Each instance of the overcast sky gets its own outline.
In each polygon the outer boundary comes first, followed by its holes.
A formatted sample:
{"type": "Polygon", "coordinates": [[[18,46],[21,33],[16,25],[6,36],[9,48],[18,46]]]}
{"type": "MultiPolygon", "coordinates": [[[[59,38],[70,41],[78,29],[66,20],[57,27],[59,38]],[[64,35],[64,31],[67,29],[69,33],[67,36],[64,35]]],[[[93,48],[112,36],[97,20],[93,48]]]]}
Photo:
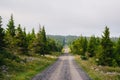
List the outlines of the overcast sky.
{"type": "Polygon", "coordinates": [[[62,35],[78,35],[90,36],[92,35],[101,36],[103,31],[104,31],[105,26],[107,26],[109,27],[111,32],[111,36],[120,36],[120,0],[0,0],[0,15],[3,19],[3,27],[6,28],[6,24],[7,24],[11,14],[12,13],[14,17],[16,27],[19,23],[20,25],[21,23],[22,27],[26,27],[27,31],[32,31],[30,30],[34,27],[37,32],[39,28],[39,24],[44,25],[46,29],[47,34],[62,35]]]}

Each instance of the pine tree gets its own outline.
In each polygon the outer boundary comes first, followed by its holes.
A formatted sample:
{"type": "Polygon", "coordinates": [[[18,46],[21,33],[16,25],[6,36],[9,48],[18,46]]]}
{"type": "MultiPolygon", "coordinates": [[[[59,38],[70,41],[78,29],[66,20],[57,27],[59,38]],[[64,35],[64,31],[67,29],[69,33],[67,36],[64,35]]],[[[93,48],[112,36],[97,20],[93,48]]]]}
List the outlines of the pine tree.
{"type": "Polygon", "coordinates": [[[31,34],[30,31],[27,35],[27,40],[29,53],[32,55],[34,53],[39,53],[40,48],[38,48],[39,41],[36,39],[38,39],[38,35],[36,36],[34,28],[33,27],[31,34]]]}
{"type": "Polygon", "coordinates": [[[57,47],[55,41],[53,39],[49,38],[47,38],[47,47],[48,45],[47,50],[50,51],[57,51],[57,47]]]}
{"type": "Polygon", "coordinates": [[[97,47],[96,44],[96,40],[95,36],[91,36],[90,40],[89,41],[88,48],[89,56],[91,57],[95,56],[95,48],[97,47]]]}
{"type": "Polygon", "coordinates": [[[83,36],[79,36],[81,37],[79,38],[72,43],[73,47],[72,45],[72,52],[76,54],[79,54],[85,56],[85,52],[87,51],[87,41],[86,37],[84,38],[83,36]]]}
{"type": "Polygon", "coordinates": [[[9,51],[9,52],[14,53],[15,49],[15,38],[14,40],[15,34],[15,28],[14,24],[13,15],[11,15],[11,17],[7,25],[6,36],[5,37],[7,48],[9,51]]]}
{"type": "Polygon", "coordinates": [[[13,37],[15,36],[15,27],[13,17],[13,15],[11,15],[11,17],[7,26],[8,26],[7,31],[8,34],[13,37]]]}
{"type": "Polygon", "coordinates": [[[87,48],[88,42],[86,37],[85,36],[83,43],[84,43],[83,45],[83,49],[84,57],[87,50],[87,48]]]}
{"type": "Polygon", "coordinates": [[[115,58],[117,62],[117,63],[120,67],[120,38],[119,38],[116,45],[115,50],[115,58]]]}
{"type": "Polygon", "coordinates": [[[47,43],[46,34],[44,26],[43,27],[40,31],[40,35],[41,47],[40,53],[43,55],[44,55],[48,52],[47,49],[47,43]]]}
{"type": "Polygon", "coordinates": [[[27,52],[27,47],[26,42],[27,44],[26,39],[25,33],[26,32],[22,31],[21,25],[19,24],[17,29],[16,30],[15,43],[16,43],[17,51],[18,53],[22,53],[22,54],[26,52],[27,52]]]}
{"type": "Polygon", "coordinates": [[[41,30],[41,39],[43,43],[44,41],[44,45],[45,44],[47,40],[46,37],[45,27],[43,25],[43,28],[41,30]]]}
{"type": "Polygon", "coordinates": [[[101,43],[102,48],[102,52],[99,57],[99,64],[103,65],[112,66],[113,65],[112,61],[113,63],[113,55],[114,57],[113,52],[113,44],[110,38],[110,32],[108,27],[105,27],[105,31],[103,33],[101,43]]]}
{"type": "Polygon", "coordinates": [[[5,35],[4,29],[2,27],[2,19],[0,15],[0,51],[4,49],[3,48],[5,45],[4,37],[5,35]]]}
{"type": "MultiPolygon", "coordinates": [[[[45,55],[45,54],[47,51],[47,42],[45,28],[43,27],[42,29],[40,26],[39,31],[40,32],[38,32],[36,37],[32,43],[31,45],[30,43],[30,50],[34,53],[38,53],[44,55],[45,55]]],[[[34,32],[33,30],[31,35],[35,33],[34,32]]]]}
{"type": "Polygon", "coordinates": [[[31,35],[32,37],[33,40],[36,36],[35,35],[35,31],[33,27],[31,35]]]}

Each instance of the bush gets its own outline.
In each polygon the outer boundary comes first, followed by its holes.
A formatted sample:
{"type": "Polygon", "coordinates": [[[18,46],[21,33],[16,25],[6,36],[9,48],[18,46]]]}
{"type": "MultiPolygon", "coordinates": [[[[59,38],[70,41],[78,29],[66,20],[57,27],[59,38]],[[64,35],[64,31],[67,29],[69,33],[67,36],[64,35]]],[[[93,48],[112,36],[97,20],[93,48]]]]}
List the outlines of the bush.
{"type": "Polygon", "coordinates": [[[118,65],[115,59],[113,59],[112,62],[112,66],[114,67],[118,66],[118,65]]]}
{"type": "Polygon", "coordinates": [[[83,60],[87,60],[87,57],[85,56],[81,56],[82,61],[83,60]]]}

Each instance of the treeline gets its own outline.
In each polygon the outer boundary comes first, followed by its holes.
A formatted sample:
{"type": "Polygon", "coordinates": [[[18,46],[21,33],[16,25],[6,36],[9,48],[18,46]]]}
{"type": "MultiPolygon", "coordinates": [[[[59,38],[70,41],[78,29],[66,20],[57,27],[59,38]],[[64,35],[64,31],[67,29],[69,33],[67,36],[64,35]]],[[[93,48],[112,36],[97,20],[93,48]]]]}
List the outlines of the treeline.
{"type": "Polygon", "coordinates": [[[58,42],[59,44],[60,42],[63,47],[65,44],[65,36],[57,35],[47,35],[47,37],[51,38],[58,42]]]}
{"type": "Polygon", "coordinates": [[[65,45],[69,45],[75,40],[79,37],[78,36],[74,36],[70,35],[66,36],[56,35],[48,35],[46,36],[54,39],[59,43],[62,43],[63,47],[65,45]]]}
{"type": "Polygon", "coordinates": [[[101,38],[97,37],[94,36],[94,35],[89,38],[89,39],[86,37],[81,36],[71,44],[70,49],[71,47],[71,51],[72,53],[81,55],[81,58],[86,60],[90,58],[94,58],[94,59],[96,63],[96,64],[106,66],[120,66],[120,38],[115,40],[112,40],[110,37],[110,32],[108,27],[105,27],[105,31],[103,33],[101,38]]]}
{"type": "Polygon", "coordinates": [[[54,52],[61,51],[62,47],[61,43],[56,42],[55,40],[46,36],[45,28],[44,26],[39,28],[39,32],[35,34],[34,27],[31,32],[27,33],[26,34],[26,30],[25,28],[23,29],[20,24],[17,26],[15,26],[13,16],[12,14],[9,21],[8,22],[7,27],[5,30],[2,26],[2,18],[0,15],[0,65],[3,65],[4,64],[4,60],[6,59],[10,59],[15,60],[20,59],[15,55],[27,55],[31,56],[35,54],[45,55],[46,54],[51,54],[49,53],[54,52]]]}
{"type": "Polygon", "coordinates": [[[70,35],[69,36],[65,36],[67,46],[68,45],[69,45],[75,40],[79,37],[78,36],[74,36],[70,35]]]}

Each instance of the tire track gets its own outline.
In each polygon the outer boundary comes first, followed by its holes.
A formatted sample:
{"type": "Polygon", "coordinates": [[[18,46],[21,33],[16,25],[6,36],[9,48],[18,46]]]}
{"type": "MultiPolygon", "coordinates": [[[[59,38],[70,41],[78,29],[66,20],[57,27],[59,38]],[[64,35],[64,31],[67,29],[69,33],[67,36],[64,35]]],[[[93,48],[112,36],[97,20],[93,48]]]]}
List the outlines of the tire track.
{"type": "Polygon", "coordinates": [[[70,55],[67,53],[63,54],[65,55],[60,56],[56,62],[47,69],[41,73],[35,76],[32,80],[91,80],[87,74],[78,66],[74,60],[74,57],[70,55]]]}

